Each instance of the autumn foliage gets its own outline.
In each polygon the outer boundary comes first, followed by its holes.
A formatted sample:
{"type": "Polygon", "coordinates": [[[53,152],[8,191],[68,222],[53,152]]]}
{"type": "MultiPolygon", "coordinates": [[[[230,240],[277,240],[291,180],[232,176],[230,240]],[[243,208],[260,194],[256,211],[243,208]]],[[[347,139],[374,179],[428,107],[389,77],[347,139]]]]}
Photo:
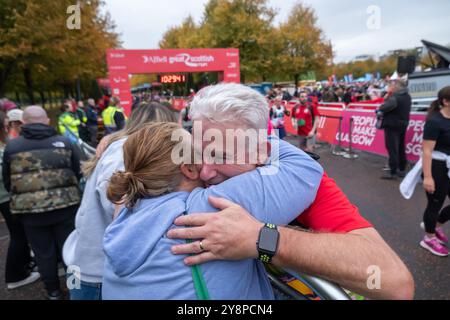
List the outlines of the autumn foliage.
{"type": "Polygon", "coordinates": [[[67,22],[70,16],[67,12],[67,8],[77,2],[70,0],[53,0],[49,1],[35,0],[0,0],[0,97],[9,92],[26,92],[29,102],[34,103],[36,99],[36,94],[47,97],[53,93],[60,92],[65,96],[73,94],[75,82],[88,83],[94,79],[105,76],[106,72],[105,52],[107,48],[119,46],[118,36],[114,31],[114,27],[108,15],[102,14],[100,10],[103,2],[99,0],[80,0],[80,28],[71,30],[67,26],[67,22]]]}
{"type": "Polygon", "coordinates": [[[331,63],[333,54],[330,42],[326,40],[322,30],[317,25],[317,18],[312,8],[300,2],[293,7],[287,20],[276,27],[274,21],[277,14],[277,9],[269,7],[267,0],[210,0],[205,6],[203,17],[200,23],[196,24],[191,17],[187,17],[181,25],[170,28],[164,35],[160,43],[160,48],[223,48],[232,47],[240,49],[241,70],[242,80],[246,82],[276,80],[289,80],[293,81],[309,71],[324,72],[331,63]]]}

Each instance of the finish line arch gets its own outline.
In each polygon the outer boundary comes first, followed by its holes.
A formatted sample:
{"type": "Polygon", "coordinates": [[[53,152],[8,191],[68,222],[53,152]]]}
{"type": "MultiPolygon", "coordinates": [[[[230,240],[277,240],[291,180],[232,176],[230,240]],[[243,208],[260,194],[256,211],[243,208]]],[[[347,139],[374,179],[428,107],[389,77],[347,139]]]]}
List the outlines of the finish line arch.
{"type": "Polygon", "coordinates": [[[130,75],[134,74],[153,73],[172,73],[183,72],[187,73],[206,72],[222,72],[223,74],[220,80],[224,82],[231,82],[240,83],[240,77],[239,50],[234,48],[228,49],[172,49],[150,50],[133,50],[107,49],[107,63],[112,96],[118,96],[127,115],[131,113],[132,99],[130,84],[130,75]]]}

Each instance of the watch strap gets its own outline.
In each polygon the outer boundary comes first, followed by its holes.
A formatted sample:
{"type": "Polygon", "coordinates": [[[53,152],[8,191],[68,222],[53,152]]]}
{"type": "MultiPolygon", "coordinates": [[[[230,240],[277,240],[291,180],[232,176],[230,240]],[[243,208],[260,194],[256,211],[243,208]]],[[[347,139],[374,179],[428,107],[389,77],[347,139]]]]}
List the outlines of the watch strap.
{"type": "MultiPolygon", "coordinates": [[[[275,252],[271,252],[264,250],[262,250],[259,246],[259,241],[257,246],[258,252],[258,259],[263,262],[266,263],[270,263],[272,259],[275,254],[275,252]]],[[[270,229],[277,230],[277,226],[273,224],[267,223],[261,228],[260,232],[260,236],[264,229],[270,229]]],[[[278,239],[277,241],[277,248],[278,246],[278,239]]]]}

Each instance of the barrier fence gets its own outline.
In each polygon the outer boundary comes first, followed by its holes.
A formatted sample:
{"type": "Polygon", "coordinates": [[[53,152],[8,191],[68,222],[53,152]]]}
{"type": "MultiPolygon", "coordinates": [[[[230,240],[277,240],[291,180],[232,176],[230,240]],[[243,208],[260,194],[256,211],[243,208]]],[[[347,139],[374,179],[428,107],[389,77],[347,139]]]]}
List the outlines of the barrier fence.
{"type": "MultiPolygon", "coordinates": [[[[380,155],[387,156],[387,152],[384,141],[384,131],[376,129],[376,119],[375,109],[359,109],[350,105],[345,109],[323,107],[319,106],[319,111],[321,118],[318,128],[317,139],[331,144],[341,146],[350,150],[344,157],[355,158],[354,150],[361,150],[380,155]],[[342,117],[341,125],[332,122],[333,118],[330,117],[342,117]]],[[[410,121],[407,129],[406,138],[406,152],[408,160],[414,162],[420,159],[423,130],[427,115],[423,112],[412,112],[410,116],[410,121]]]]}
{"type": "Polygon", "coordinates": [[[337,116],[323,115],[325,116],[321,116],[321,117],[329,119],[336,119],[339,121],[338,128],[338,139],[337,145],[336,145],[332,144],[332,153],[335,155],[343,155],[346,153],[345,152],[342,148],[341,138],[342,128],[342,123],[343,117],[341,116],[337,116]],[[337,146],[337,150],[335,147],[337,146]]]}
{"type": "Polygon", "coordinates": [[[348,152],[343,154],[343,157],[346,158],[350,159],[354,159],[358,158],[358,154],[357,156],[353,151],[353,142],[352,144],[353,138],[352,140],[353,134],[352,135],[353,130],[353,126],[354,118],[352,117],[350,117],[349,130],[349,137],[350,135],[349,144],[349,150],[348,152]]]}
{"type": "MultiPolygon", "coordinates": [[[[387,156],[387,152],[384,141],[384,131],[376,129],[375,125],[377,120],[375,110],[381,105],[370,103],[352,103],[348,105],[341,103],[320,103],[318,108],[320,116],[317,131],[317,141],[326,142],[332,145],[332,150],[333,154],[344,156],[346,158],[353,159],[357,158],[354,150],[360,150],[380,155],[387,156]]],[[[422,112],[412,111],[410,117],[410,121],[407,129],[406,138],[406,152],[408,160],[414,162],[420,158],[423,129],[426,118],[426,113],[422,112]]],[[[290,116],[286,116],[285,122],[286,130],[289,134],[297,135],[296,131],[292,126],[290,116]]],[[[295,105],[295,103],[286,103],[286,109],[290,112],[295,105]]],[[[420,110],[420,108],[413,108],[413,110],[420,110]]],[[[418,106],[422,108],[426,106],[418,106]]]]}

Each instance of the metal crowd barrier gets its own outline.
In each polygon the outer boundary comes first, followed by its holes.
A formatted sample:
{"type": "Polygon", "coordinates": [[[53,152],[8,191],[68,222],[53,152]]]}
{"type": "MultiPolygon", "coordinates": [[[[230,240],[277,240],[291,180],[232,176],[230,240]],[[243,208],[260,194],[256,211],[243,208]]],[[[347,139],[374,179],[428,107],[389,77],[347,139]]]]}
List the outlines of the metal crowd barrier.
{"type": "Polygon", "coordinates": [[[343,117],[341,116],[335,116],[321,115],[320,117],[328,118],[333,119],[337,119],[339,120],[338,131],[338,143],[337,147],[333,143],[331,146],[331,151],[333,155],[341,156],[345,153],[344,152],[342,148],[342,123],[343,117]]]}
{"type": "Polygon", "coordinates": [[[350,300],[351,298],[344,289],[334,283],[314,276],[298,273],[283,269],[277,268],[271,265],[266,265],[267,274],[275,293],[276,299],[301,300],[350,300]]]}
{"type": "Polygon", "coordinates": [[[296,274],[296,276],[306,284],[323,300],[350,300],[350,298],[346,292],[339,286],[331,282],[317,277],[304,274],[296,274]]]}
{"type": "Polygon", "coordinates": [[[346,109],[354,109],[371,110],[375,110],[382,104],[373,104],[355,103],[351,103],[346,106],[346,109]]]}
{"type": "Polygon", "coordinates": [[[94,157],[96,153],[96,149],[80,139],[78,139],[78,145],[83,155],[86,159],[90,159],[94,157]]]}
{"type": "Polygon", "coordinates": [[[319,105],[319,107],[323,107],[338,108],[345,109],[346,107],[345,103],[339,102],[320,102],[319,105]]]}
{"type": "Polygon", "coordinates": [[[353,117],[350,117],[349,124],[349,147],[348,152],[344,153],[342,156],[347,159],[357,159],[358,157],[358,155],[357,154],[353,152],[352,144],[352,140],[353,122],[354,121],[353,117]]]}
{"type": "MultiPolygon", "coordinates": [[[[352,144],[352,139],[353,121],[354,121],[353,117],[350,117],[349,130],[349,145],[348,149],[342,149],[342,123],[343,117],[329,116],[324,115],[323,117],[330,118],[339,119],[338,138],[338,146],[332,145],[332,154],[335,155],[342,156],[347,159],[355,159],[359,156],[354,152],[352,144]]],[[[376,110],[381,104],[369,104],[355,103],[351,103],[346,106],[341,103],[321,103],[321,107],[334,107],[338,106],[345,110],[350,110],[348,109],[355,110],[359,109],[366,110],[376,110]]]]}

